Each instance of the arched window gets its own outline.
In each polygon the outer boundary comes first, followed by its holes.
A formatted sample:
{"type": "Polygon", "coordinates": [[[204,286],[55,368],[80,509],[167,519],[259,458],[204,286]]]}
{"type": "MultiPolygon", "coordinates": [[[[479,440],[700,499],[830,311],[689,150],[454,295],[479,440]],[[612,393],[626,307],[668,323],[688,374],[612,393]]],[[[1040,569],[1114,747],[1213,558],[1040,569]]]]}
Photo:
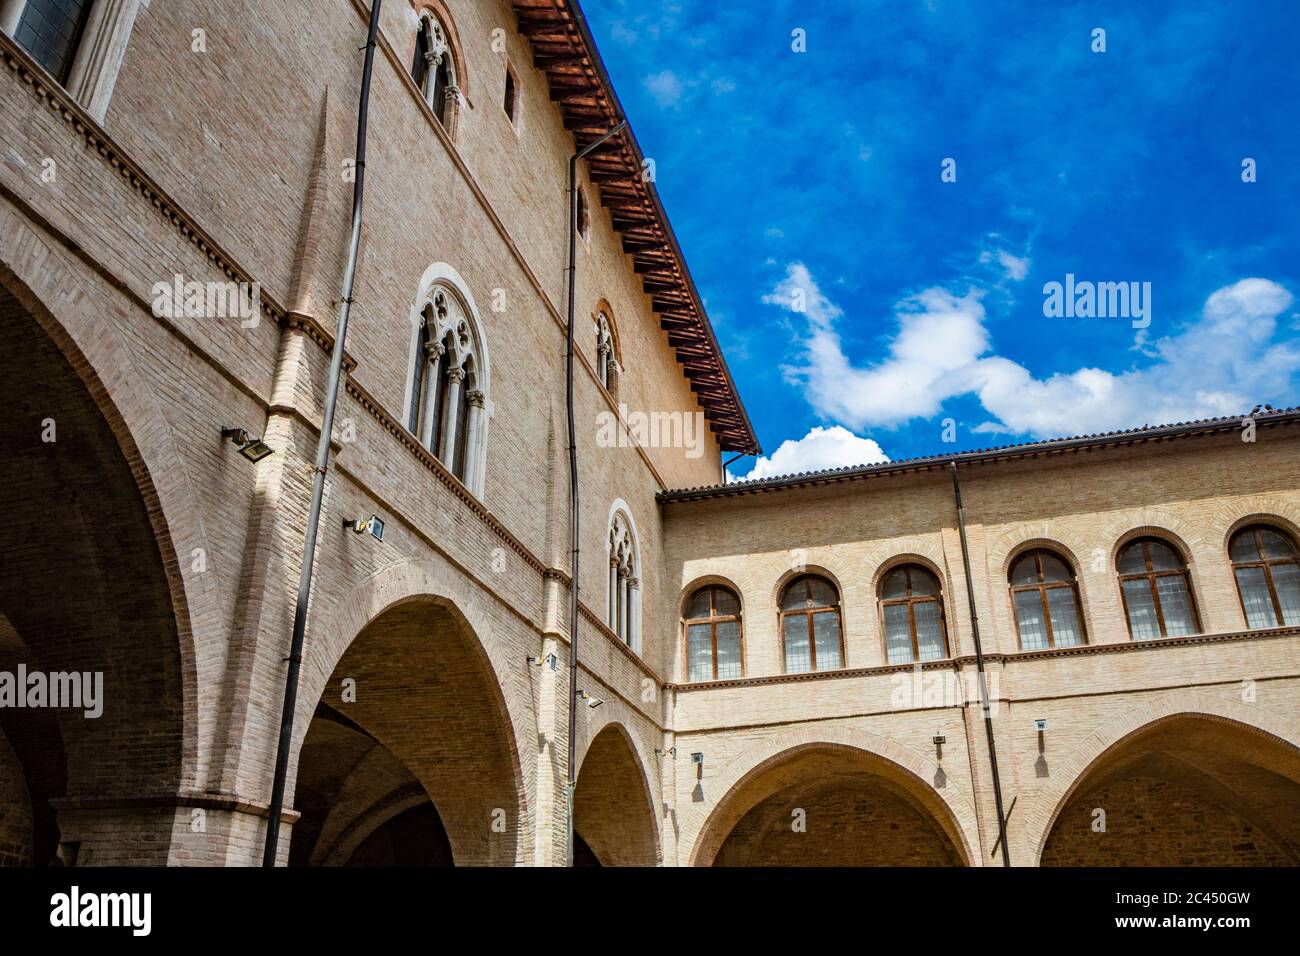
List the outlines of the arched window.
{"type": "Polygon", "coordinates": [[[639,555],[632,522],[624,511],[616,510],[611,519],[609,534],[609,582],[607,623],[611,630],[630,647],[639,651],[639,555]]]}
{"type": "Polygon", "coordinates": [[[413,360],[411,396],[406,427],[474,494],[482,494],[482,468],[486,435],[487,377],[485,348],[472,312],[452,288],[435,283],[419,313],[417,346],[413,360]]]}
{"type": "Polygon", "coordinates": [[[458,114],[460,93],[454,56],[445,27],[431,11],[426,10],[421,15],[411,72],[414,81],[437,118],[449,134],[454,133],[455,120],[458,114]]]}
{"type": "Polygon", "coordinates": [[[1126,545],[1119,554],[1117,565],[1122,595],[1131,637],[1136,641],[1194,634],[1198,627],[1186,569],[1182,558],[1172,546],[1157,538],[1138,538],[1126,545]]]}
{"type": "Polygon", "coordinates": [[[1258,525],[1245,528],[1235,533],[1230,542],[1229,550],[1243,611],[1249,628],[1267,628],[1300,624],[1300,563],[1297,558],[1297,548],[1291,537],[1272,527],[1258,525]]]}
{"type": "Polygon", "coordinates": [[[843,666],[843,652],[841,618],[838,593],[834,585],[823,577],[815,575],[805,575],[792,580],[782,592],[780,615],[786,673],[832,670],[843,666]]]}
{"type": "Polygon", "coordinates": [[[616,391],[617,378],[619,370],[612,323],[606,312],[602,309],[597,315],[596,332],[597,375],[601,385],[612,394],[616,391]]]}
{"type": "Polygon", "coordinates": [[[879,595],[885,630],[887,663],[894,664],[943,659],[948,656],[941,590],[937,576],[918,564],[907,564],[895,568],[886,574],[881,582],[879,595]]]}
{"type": "Polygon", "coordinates": [[[1079,611],[1077,583],[1073,572],[1063,559],[1051,551],[1035,550],[1021,556],[1013,566],[1009,577],[1021,650],[1030,650],[1079,645],[1085,642],[1079,611]]]}
{"type": "Polygon", "coordinates": [[[684,623],[687,643],[687,655],[690,681],[724,680],[743,677],[742,650],[742,631],[740,603],[735,593],[726,587],[706,586],[695,592],[687,606],[684,623]]]}

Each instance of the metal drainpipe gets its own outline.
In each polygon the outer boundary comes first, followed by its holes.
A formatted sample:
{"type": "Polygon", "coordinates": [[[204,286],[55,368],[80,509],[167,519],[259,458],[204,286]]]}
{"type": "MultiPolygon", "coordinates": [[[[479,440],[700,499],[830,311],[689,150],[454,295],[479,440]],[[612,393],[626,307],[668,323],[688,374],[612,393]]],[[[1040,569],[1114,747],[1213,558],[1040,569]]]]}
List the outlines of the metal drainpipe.
{"type": "Polygon", "coordinates": [[[363,70],[358,123],[351,237],[342,288],[339,315],[325,395],[325,403],[316,460],[311,508],[307,525],[286,682],[263,860],[264,867],[275,867],[292,736],[317,536],[322,507],[324,485],[329,463],[330,444],[339,384],[341,380],[347,330],[355,278],[361,231],[369,96],[382,0],[373,0],[363,70]]]}
{"type": "Polygon", "coordinates": [[[1003,800],[998,767],[994,734],[981,643],[964,517],[964,509],[957,471],[957,465],[954,460],[951,464],[951,472],[957,512],[963,564],[976,657],[981,703],[985,724],[998,822],[1002,861],[1005,868],[1010,865],[1003,800]]]}
{"type": "Polygon", "coordinates": [[[574,831],[573,802],[576,785],[576,734],[578,649],[579,639],[579,485],[577,468],[576,431],[574,404],[574,335],[576,279],[577,203],[577,165],[580,160],[624,129],[628,122],[624,120],[570,157],[568,172],[569,225],[567,307],[566,387],[567,424],[570,477],[571,565],[569,637],[570,641],[568,731],[568,781],[566,805],[566,866],[573,866],[574,831]]]}

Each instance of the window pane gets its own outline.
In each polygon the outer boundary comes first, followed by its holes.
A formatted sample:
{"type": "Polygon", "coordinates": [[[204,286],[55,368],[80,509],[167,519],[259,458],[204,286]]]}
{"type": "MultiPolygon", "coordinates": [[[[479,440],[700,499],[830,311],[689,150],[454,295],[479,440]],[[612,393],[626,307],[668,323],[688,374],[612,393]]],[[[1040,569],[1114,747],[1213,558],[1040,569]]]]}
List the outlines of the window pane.
{"type": "Polygon", "coordinates": [[[910,570],[911,586],[913,595],[937,596],[939,592],[939,584],[937,578],[927,570],[914,565],[910,570]]]}
{"type": "Polygon", "coordinates": [[[1290,557],[1295,554],[1295,548],[1289,539],[1276,531],[1265,528],[1260,528],[1260,535],[1263,541],[1265,557],[1272,559],[1290,557]]]}
{"type": "Polygon", "coordinates": [[[1248,528],[1241,531],[1234,535],[1230,543],[1230,556],[1233,561],[1255,561],[1260,557],[1253,530],[1248,528]]]}
{"type": "Polygon", "coordinates": [[[885,578],[882,584],[881,595],[883,599],[894,599],[905,598],[907,594],[906,570],[901,567],[890,572],[885,578]]]}
{"type": "Polygon", "coordinates": [[[800,673],[811,670],[811,663],[807,615],[798,614],[785,617],[783,622],[786,668],[787,673],[800,673]]]}
{"type": "Polygon", "coordinates": [[[1300,625],[1300,565],[1290,563],[1274,565],[1271,569],[1273,581],[1282,610],[1283,622],[1287,626],[1300,625]]]}
{"type": "Polygon", "coordinates": [[[1248,626],[1252,628],[1265,628],[1277,626],[1276,616],[1269,593],[1264,570],[1260,567],[1235,568],[1235,573],[1241,598],[1245,612],[1248,626]]]}
{"type": "Polygon", "coordinates": [[[1058,557],[1049,553],[1042,553],[1042,559],[1044,578],[1044,582],[1054,582],[1069,581],[1072,576],[1069,567],[1058,557]]]}
{"type": "Polygon", "coordinates": [[[691,598],[686,611],[686,618],[691,619],[706,618],[710,617],[710,589],[704,588],[699,591],[691,598]]]}
{"type": "Polygon", "coordinates": [[[782,599],[782,610],[799,610],[807,607],[807,593],[804,579],[798,579],[787,586],[782,599]]]}
{"type": "Polygon", "coordinates": [[[88,0],[27,0],[14,35],[15,40],[60,81],[64,80],[72,59],[88,0]]]}
{"type": "Polygon", "coordinates": [[[907,604],[895,604],[884,606],[888,663],[892,664],[913,662],[913,652],[907,604]]]}
{"type": "Polygon", "coordinates": [[[691,681],[712,680],[712,643],[710,630],[711,625],[705,624],[691,625],[688,630],[688,655],[691,681]]]}
{"type": "Polygon", "coordinates": [[[1048,645],[1048,640],[1042,612],[1042,602],[1040,592],[1036,589],[1031,591],[1023,591],[1015,592],[1015,602],[1022,649],[1027,650],[1045,649],[1048,645]]]}
{"type": "Polygon", "coordinates": [[[718,671],[717,675],[719,679],[730,679],[742,677],[740,630],[739,621],[725,621],[716,624],[716,633],[718,664],[718,671]]]}
{"type": "Polygon", "coordinates": [[[1124,574],[1133,573],[1139,573],[1145,571],[1145,560],[1143,556],[1141,542],[1134,542],[1125,547],[1121,553],[1117,564],[1119,572],[1124,574]]]}
{"type": "Polygon", "coordinates": [[[1012,585],[1027,585],[1037,583],[1038,575],[1035,555],[1030,553],[1017,560],[1012,569],[1010,580],[1012,585]]]}
{"type": "Polygon", "coordinates": [[[836,669],[842,666],[840,642],[839,613],[835,611],[814,614],[813,619],[817,666],[818,670],[836,669]]]}
{"type": "Polygon", "coordinates": [[[740,612],[738,599],[731,591],[721,588],[717,588],[713,590],[715,613],[719,616],[738,616],[740,612]]]}
{"type": "Polygon", "coordinates": [[[1082,630],[1079,626],[1077,609],[1074,591],[1069,587],[1056,587],[1047,590],[1048,605],[1050,614],[1054,644],[1058,647],[1083,644],[1082,630]]]}
{"type": "Polygon", "coordinates": [[[835,606],[838,602],[837,594],[833,586],[823,578],[809,578],[814,606],[821,607],[835,606]]]}
{"type": "Polygon", "coordinates": [[[1157,579],[1157,587],[1167,636],[1180,636],[1196,633],[1185,579],[1181,575],[1161,577],[1157,579]]]}
{"type": "Polygon", "coordinates": [[[1149,541],[1147,546],[1153,570],[1173,570],[1182,568],[1182,562],[1174,550],[1161,542],[1149,541]]]}
{"type": "Polygon", "coordinates": [[[1127,608],[1130,632],[1134,640],[1154,639],[1161,637],[1150,584],[1147,579],[1123,581],[1123,591],[1127,608]]]}
{"type": "Polygon", "coordinates": [[[939,601],[924,601],[913,604],[920,660],[924,661],[942,659],[945,655],[939,601]]]}

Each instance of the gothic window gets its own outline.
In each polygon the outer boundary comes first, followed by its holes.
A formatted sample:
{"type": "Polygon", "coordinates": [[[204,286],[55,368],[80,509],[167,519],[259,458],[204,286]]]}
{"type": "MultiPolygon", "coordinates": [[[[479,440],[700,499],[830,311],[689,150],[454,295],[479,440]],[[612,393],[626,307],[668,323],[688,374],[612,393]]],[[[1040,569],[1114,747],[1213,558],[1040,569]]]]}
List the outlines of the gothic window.
{"type": "Polygon", "coordinates": [[[421,16],[411,71],[413,79],[436,117],[449,134],[453,133],[459,105],[460,90],[458,85],[454,52],[451,47],[446,28],[432,12],[426,10],[421,16]]]}
{"type": "Polygon", "coordinates": [[[1295,543],[1290,536],[1272,527],[1258,525],[1245,528],[1235,533],[1230,541],[1229,550],[1243,612],[1249,628],[1267,628],[1300,624],[1300,564],[1295,543]]]}
{"type": "Polygon", "coordinates": [[[460,296],[450,287],[436,283],[419,313],[406,427],[474,494],[481,494],[483,456],[485,445],[487,382],[484,347],[477,321],[460,296]]]}
{"type": "Polygon", "coordinates": [[[619,369],[613,333],[612,324],[606,312],[602,310],[597,314],[596,329],[596,357],[597,375],[601,385],[612,394],[616,391],[617,376],[619,369]]]}
{"type": "Polygon", "coordinates": [[[1079,601],[1076,579],[1069,565],[1059,556],[1051,551],[1040,549],[1024,554],[1013,565],[1009,581],[1021,649],[1030,650],[1077,645],[1085,642],[1079,611],[1079,601]]]}
{"type": "Polygon", "coordinates": [[[1164,541],[1150,536],[1131,541],[1120,553],[1117,564],[1121,592],[1131,637],[1136,641],[1194,634],[1199,629],[1185,564],[1179,553],[1164,541]]]}
{"type": "Polygon", "coordinates": [[[639,588],[639,555],[632,523],[625,512],[618,510],[612,515],[608,539],[609,583],[608,588],[607,623],[611,630],[630,647],[639,650],[639,619],[640,615],[639,588]]]}
{"type": "Polygon", "coordinates": [[[804,575],[790,582],[783,591],[780,608],[781,629],[786,674],[842,668],[844,659],[839,598],[836,587],[825,578],[817,575],[804,575]]]}
{"type": "Polygon", "coordinates": [[[881,581],[879,596],[885,631],[887,660],[889,664],[910,663],[941,659],[948,656],[941,589],[938,579],[931,571],[917,564],[906,564],[889,571],[881,581]]]}
{"type": "Polygon", "coordinates": [[[741,612],[739,599],[733,591],[723,586],[705,586],[696,591],[687,604],[684,623],[687,645],[687,657],[690,681],[724,680],[743,677],[741,612]]]}
{"type": "Polygon", "coordinates": [[[585,194],[579,187],[577,195],[576,225],[579,236],[585,241],[589,241],[590,235],[590,214],[585,194]]]}
{"type": "Polygon", "coordinates": [[[15,4],[4,5],[6,15],[16,15],[16,25],[4,24],[11,30],[14,40],[27,51],[63,85],[70,79],[74,60],[91,8],[91,0],[21,0],[15,4]]]}

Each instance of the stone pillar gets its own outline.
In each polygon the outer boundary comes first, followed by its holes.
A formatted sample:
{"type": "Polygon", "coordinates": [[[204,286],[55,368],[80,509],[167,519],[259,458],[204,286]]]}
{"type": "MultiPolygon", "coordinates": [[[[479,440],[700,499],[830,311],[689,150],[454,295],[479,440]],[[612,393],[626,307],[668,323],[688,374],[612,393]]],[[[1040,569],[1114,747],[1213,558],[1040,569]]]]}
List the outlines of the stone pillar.
{"type": "Polygon", "coordinates": [[[465,369],[453,367],[448,372],[448,385],[444,410],[444,417],[441,444],[441,453],[435,452],[446,467],[450,470],[454,465],[454,455],[456,444],[456,434],[458,422],[458,410],[462,383],[465,377],[465,369]]]}
{"type": "Polygon", "coordinates": [[[25,5],[25,0],[0,0],[0,30],[12,38],[21,19],[21,15],[25,5]]]}
{"type": "Polygon", "coordinates": [[[104,120],[133,26],[142,0],[96,0],[92,3],[88,19],[76,53],[73,68],[68,81],[68,91],[98,122],[104,120]]]}
{"type": "Polygon", "coordinates": [[[464,482],[471,491],[481,497],[481,472],[483,464],[478,450],[481,439],[486,401],[485,393],[478,389],[472,389],[467,394],[468,406],[465,475],[464,482]]]}
{"type": "Polygon", "coordinates": [[[628,628],[626,638],[627,644],[639,653],[640,649],[639,633],[640,613],[639,579],[631,576],[628,581],[628,628]]]}
{"type": "Polygon", "coordinates": [[[433,421],[437,394],[441,384],[438,380],[438,364],[445,347],[441,342],[429,342],[426,346],[423,405],[419,425],[419,441],[427,448],[436,455],[439,450],[432,448],[433,421]]]}

